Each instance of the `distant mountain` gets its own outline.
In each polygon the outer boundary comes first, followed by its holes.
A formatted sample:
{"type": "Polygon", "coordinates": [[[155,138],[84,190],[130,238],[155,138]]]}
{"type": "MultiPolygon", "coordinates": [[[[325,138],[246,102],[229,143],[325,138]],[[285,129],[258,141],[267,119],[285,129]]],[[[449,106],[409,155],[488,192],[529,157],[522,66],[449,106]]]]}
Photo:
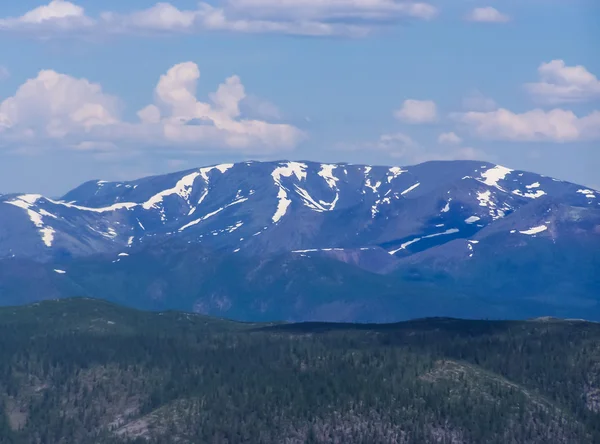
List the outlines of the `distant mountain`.
{"type": "Polygon", "coordinates": [[[38,303],[30,306],[0,308],[0,442],[13,444],[46,443],[99,444],[294,443],[381,443],[420,444],[465,443],[590,444],[600,442],[600,324],[547,318],[524,321],[476,321],[442,318],[431,318],[391,324],[245,324],[180,312],[147,313],[93,300],[71,299],[38,303]]]}
{"type": "Polygon", "coordinates": [[[396,320],[429,315],[516,317],[544,315],[600,317],[600,192],[575,184],[483,162],[464,161],[430,162],[408,167],[392,167],[288,161],[224,164],[128,182],[89,181],[56,200],[37,195],[0,195],[0,303],[20,303],[39,299],[67,296],[102,297],[144,308],[178,308],[244,319],[396,320]]]}

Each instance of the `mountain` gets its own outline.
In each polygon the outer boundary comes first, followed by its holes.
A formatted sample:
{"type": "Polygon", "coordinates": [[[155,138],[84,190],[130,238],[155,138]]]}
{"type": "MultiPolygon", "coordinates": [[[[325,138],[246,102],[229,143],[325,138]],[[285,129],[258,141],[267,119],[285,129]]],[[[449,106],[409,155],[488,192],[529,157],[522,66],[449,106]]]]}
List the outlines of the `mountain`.
{"type": "Polygon", "coordinates": [[[283,161],[224,164],[125,182],[89,181],[58,199],[32,195],[0,195],[0,304],[19,304],[41,299],[71,296],[99,297],[143,308],[188,310],[246,320],[292,320],[389,321],[434,315],[517,318],[546,315],[600,319],[600,193],[582,186],[479,161],[430,162],[408,167],[394,167],[283,161]]]}
{"type": "Polygon", "coordinates": [[[0,443],[95,443],[100,444],[153,443],[362,443],[366,442],[419,444],[450,443],[594,443],[600,441],[600,324],[547,318],[528,321],[473,321],[444,318],[432,318],[392,324],[342,324],[320,323],[284,324],[247,324],[180,312],[142,312],[95,300],[69,299],[37,303],[29,306],[0,308],[0,443]]]}

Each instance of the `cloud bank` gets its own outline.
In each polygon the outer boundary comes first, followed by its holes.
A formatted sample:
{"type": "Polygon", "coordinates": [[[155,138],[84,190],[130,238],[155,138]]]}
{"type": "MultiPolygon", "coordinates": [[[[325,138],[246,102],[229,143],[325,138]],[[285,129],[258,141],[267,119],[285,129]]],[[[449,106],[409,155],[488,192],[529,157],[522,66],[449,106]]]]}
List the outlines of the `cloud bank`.
{"type": "Polygon", "coordinates": [[[305,138],[304,133],[292,125],[248,118],[241,113],[240,106],[246,98],[245,88],[238,76],[228,77],[209,98],[206,103],[196,98],[196,87],[201,75],[198,66],[190,61],[173,66],[161,76],[154,90],[155,101],[137,112],[138,122],[124,121],[121,117],[122,104],[119,99],[104,92],[99,84],[50,70],[40,71],[36,77],[28,80],[18,88],[15,94],[0,103],[0,140],[5,145],[34,146],[55,143],[81,150],[110,150],[120,146],[144,145],[150,147],[163,147],[175,150],[202,151],[228,150],[233,152],[262,153],[291,150],[305,138]]]}
{"type": "Polygon", "coordinates": [[[572,66],[567,66],[564,60],[553,60],[549,62],[541,64],[538,69],[538,73],[540,78],[539,82],[533,83],[529,83],[525,85],[526,90],[539,102],[552,105],[564,103],[574,103],[594,100],[600,98],[600,81],[595,75],[591,73],[582,65],[572,66]]]}
{"type": "Polygon", "coordinates": [[[241,33],[273,33],[312,36],[340,36],[361,37],[370,33],[379,26],[396,23],[407,20],[430,20],[438,14],[437,8],[427,3],[411,0],[226,0],[216,5],[200,2],[196,9],[180,9],[168,2],[160,2],[146,9],[131,11],[127,13],[105,12],[96,17],[88,16],[83,7],[66,0],[52,0],[48,4],[23,13],[21,16],[0,18],[0,31],[16,32],[43,38],[59,37],[76,33],[94,35],[140,34],[149,33],[195,33],[211,31],[223,31],[241,33]]]}

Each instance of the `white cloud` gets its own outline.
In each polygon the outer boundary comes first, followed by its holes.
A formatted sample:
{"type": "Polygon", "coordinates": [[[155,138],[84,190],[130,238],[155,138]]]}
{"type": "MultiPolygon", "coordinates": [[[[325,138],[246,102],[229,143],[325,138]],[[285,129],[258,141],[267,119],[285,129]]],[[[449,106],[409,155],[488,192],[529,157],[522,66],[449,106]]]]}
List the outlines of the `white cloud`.
{"type": "Polygon", "coordinates": [[[435,102],[431,101],[422,101],[409,99],[404,101],[402,107],[394,112],[394,115],[397,119],[406,123],[417,124],[433,122],[437,120],[437,108],[435,102]]]}
{"type": "Polygon", "coordinates": [[[382,134],[377,140],[364,142],[352,143],[341,142],[334,146],[335,148],[342,151],[362,151],[366,150],[383,153],[395,158],[406,157],[418,149],[418,144],[409,136],[403,133],[397,132],[395,133],[390,133],[382,134]]]}
{"type": "Polygon", "coordinates": [[[47,5],[38,7],[26,13],[16,20],[25,23],[41,23],[45,21],[59,19],[77,18],[84,17],[84,9],[67,1],[59,0],[53,0],[47,5]]]}
{"type": "Polygon", "coordinates": [[[543,103],[552,104],[582,102],[595,99],[600,98],[600,81],[595,75],[591,73],[582,65],[572,66],[567,66],[563,60],[553,60],[550,62],[541,64],[538,69],[540,81],[536,83],[530,83],[525,85],[526,90],[537,100],[543,103]]]}
{"type": "Polygon", "coordinates": [[[42,70],[35,78],[28,80],[18,88],[14,96],[6,99],[0,103],[0,134],[9,130],[14,134],[19,133],[26,134],[30,137],[40,136],[53,137],[60,137],[75,131],[88,131],[97,126],[114,124],[118,122],[118,102],[116,98],[103,93],[101,87],[84,79],[78,79],[50,70],[42,70]]]}
{"type": "Polygon", "coordinates": [[[110,12],[106,12],[101,15],[101,19],[106,23],[111,24],[115,30],[125,31],[133,29],[163,31],[167,31],[176,30],[183,31],[192,27],[196,21],[197,11],[180,10],[174,6],[168,3],[159,3],[147,9],[133,12],[126,15],[122,15],[110,12]]]}
{"type": "Polygon", "coordinates": [[[443,133],[438,136],[438,143],[443,144],[448,144],[455,145],[459,144],[463,141],[462,140],[456,133],[452,132],[446,132],[448,133],[443,133]]]}
{"type": "Polygon", "coordinates": [[[58,144],[80,150],[104,150],[115,145],[161,146],[190,151],[208,151],[220,149],[256,153],[275,152],[293,149],[305,137],[302,131],[291,125],[243,117],[239,106],[246,96],[245,89],[239,77],[231,76],[210,95],[210,102],[199,101],[196,97],[196,86],[200,76],[198,66],[190,61],[173,66],[167,73],[161,76],[154,92],[155,102],[138,111],[139,122],[126,122],[119,118],[119,102],[116,98],[104,93],[99,85],[50,70],[41,71],[37,77],[24,83],[13,96],[0,103],[0,143],[14,145],[54,140],[58,144]]]}
{"type": "Polygon", "coordinates": [[[492,156],[485,152],[481,150],[471,147],[460,147],[453,150],[449,153],[444,153],[438,154],[435,158],[439,160],[479,160],[492,159],[492,156]]]}
{"type": "Polygon", "coordinates": [[[486,139],[496,140],[527,141],[570,142],[585,140],[595,140],[600,139],[600,110],[580,118],[571,111],[558,108],[548,111],[536,109],[520,114],[504,109],[488,112],[471,112],[456,114],[452,116],[467,126],[476,135],[486,139]]]}
{"type": "Polygon", "coordinates": [[[282,112],[277,106],[269,101],[248,93],[240,103],[240,107],[247,115],[254,116],[261,118],[279,120],[282,118],[282,112]]]}
{"type": "Polygon", "coordinates": [[[498,107],[495,101],[481,93],[480,91],[474,90],[469,93],[462,101],[463,108],[470,111],[491,111],[497,109],[498,107]]]}
{"type": "Polygon", "coordinates": [[[360,37],[368,34],[379,24],[387,24],[408,18],[419,19],[432,19],[437,13],[437,9],[429,4],[410,0],[231,0],[224,0],[218,5],[200,2],[196,9],[186,10],[180,9],[170,3],[160,2],[149,8],[126,13],[104,12],[97,17],[89,17],[82,7],[66,0],[53,0],[47,5],[38,7],[18,17],[0,18],[0,30],[22,32],[47,38],[78,32],[114,35],[128,33],[189,33],[207,31],[224,31],[246,33],[275,33],[317,36],[330,36],[335,35],[360,37]]]}
{"type": "Polygon", "coordinates": [[[373,150],[386,152],[393,157],[405,157],[419,147],[412,138],[402,133],[393,133],[381,135],[377,141],[373,143],[367,143],[365,147],[373,150]]]}
{"type": "Polygon", "coordinates": [[[488,154],[480,150],[470,147],[461,147],[453,146],[443,150],[444,151],[431,150],[421,145],[406,134],[397,132],[382,134],[377,140],[357,143],[343,143],[336,146],[337,150],[348,151],[363,151],[376,152],[388,155],[391,159],[401,159],[406,163],[419,163],[432,160],[491,160],[488,154]]]}
{"type": "Polygon", "coordinates": [[[94,21],[90,18],[86,16],[83,8],[65,0],[52,0],[49,4],[38,7],[25,13],[21,16],[17,17],[0,18],[0,30],[29,31],[37,32],[41,35],[46,36],[55,32],[62,32],[75,30],[90,27],[94,25],[94,21]]]}
{"type": "Polygon", "coordinates": [[[318,21],[327,20],[333,20],[356,19],[369,21],[374,20],[388,20],[401,17],[410,17],[422,19],[430,19],[435,17],[438,12],[437,8],[427,3],[407,0],[276,0],[229,0],[228,4],[232,11],[256,18],[288,19],[314,20],[318,21]]]}
{"type": "Polygon", "coordinates": [[[467,20],[475,22],[494,23],[505,23],[510,21],[510,17],[507,15],[502,13],[496,9],[492,7],[480,7],[472,10],[467,16],[467,20]]]}

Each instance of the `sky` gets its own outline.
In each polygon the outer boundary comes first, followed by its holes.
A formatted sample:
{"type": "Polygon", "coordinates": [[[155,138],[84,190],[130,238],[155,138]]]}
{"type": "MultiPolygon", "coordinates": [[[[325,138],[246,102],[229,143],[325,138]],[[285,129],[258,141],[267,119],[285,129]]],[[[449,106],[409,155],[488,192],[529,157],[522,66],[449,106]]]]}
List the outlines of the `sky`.
{"type": "Polygon", "coordinates": [[[125,180],[224,162],[289,159],[405,166],[429,160],[478,159],[536,172],[600,190],[600,2],[589,0],[394,0],[228,0],[155,2],[142,0],[59,0],[47,1],[21,0],[0,4],[0,193],[24,192],[58,196],[88,179],[125,180]]]}

